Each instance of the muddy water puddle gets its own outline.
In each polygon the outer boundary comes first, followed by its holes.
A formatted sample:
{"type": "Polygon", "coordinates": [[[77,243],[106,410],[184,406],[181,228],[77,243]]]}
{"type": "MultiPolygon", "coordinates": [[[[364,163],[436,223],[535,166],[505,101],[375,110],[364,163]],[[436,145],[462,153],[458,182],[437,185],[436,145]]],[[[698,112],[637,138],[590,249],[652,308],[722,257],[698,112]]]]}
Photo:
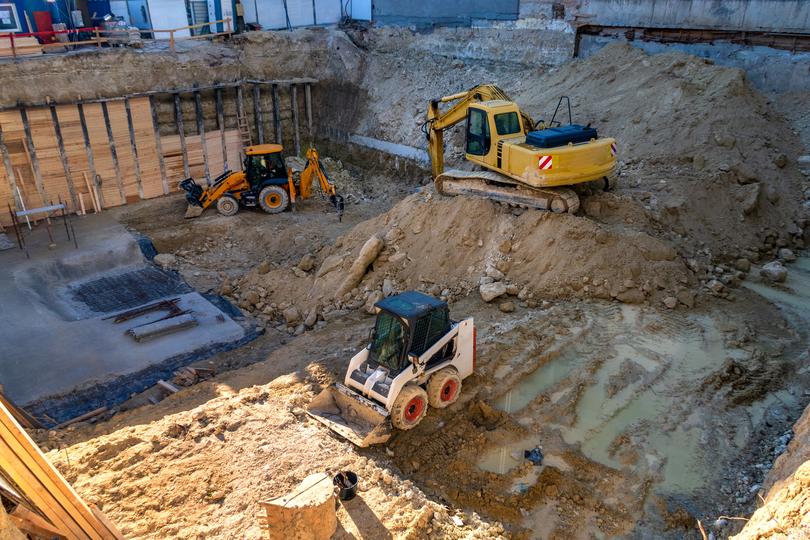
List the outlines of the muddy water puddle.
{"type": "MultiPolygon", "coordinates": [[[[692,492],[709,485],[717,470],[718,456],[730,455],[744,447],[767,406],[791,396],[771,394],[767,398],[736,411],[734,421],[742,425],[729,436],[718,436],[718,419],[702,408],[690,404],[693,392],[705,377],[721,366],[728,358],[744,358],[746,351],[725,348],[722,331],[710,316],[684,316],[677,313],[652,311],[623,305],[620,310],[593,322],[594,331],[571,343],[556,357],[521,379],[511,390],[494,402],[495,407],[521,418],[521,423],[530,430],[557,430],[567,445],[578,446],[587,458],[615,469],[629,468],[640,473],[653,475],[662,491],[683,493],[692,492]],[[572,421],[560,419],[550,412],[557,399],[577,392],[572,421]],[[605,358],[594,369],[593,358],[605,358]],[[544,393],[548,400],[537,400],[544,393]],[[592,372],[583,373],[585,366],[592,372]]],[[[477,467],[490,472],[515,475],[511,490],[519,490],[535,481],[539,472],[525,472],[523,451],[544,444],[540,437],[532,436],[492,448],[482,455],[477,467]]],[[[553,466],[553,453],[543,464],[553,466]]]]}

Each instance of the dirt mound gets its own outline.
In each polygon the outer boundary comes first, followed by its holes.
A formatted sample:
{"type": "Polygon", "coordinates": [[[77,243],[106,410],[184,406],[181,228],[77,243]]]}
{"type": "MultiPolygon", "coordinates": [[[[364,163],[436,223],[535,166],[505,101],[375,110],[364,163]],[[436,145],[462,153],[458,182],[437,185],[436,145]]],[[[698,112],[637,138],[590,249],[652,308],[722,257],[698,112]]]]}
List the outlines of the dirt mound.
{"type": "MultiPolygon", "coordinates": [[[[690,273],[670,246],[646,234],[634,231],[618,232],[586,218],[535,211],[516,212],[487,200],[462,197],[451,198],[439,197],[429,188],[408,197],[386,213],[363,222],[302,265],[291,270],[259,268],[229,290],[243,308],[263,310],[266,305],[276,305],[276,313],[283,312],[293,303],[302,318],[311,310],[319,307],[326,311],[356,308],[403,289],[417,289],[452,299],[480,291],[487,301],[515,296],[531,307],[542,300],[581,297],[614,299],[631,304],[673,296],[691,304],[690,273]]],[[[285,316],[287,322],[298,317],[285,316]]]]}
{"type": "Polygon", "coordinates": [[[761,248],[767,251],[799,241],[804,220],[801,213],[803,177],[796,162],[802,151],[801,142],[787,123],[746,80],[743,70],[715,66],[709,61],[677,52],[651,56],[626,44],[612,44],[588,59],[571,63],[542,78],[542,84],[528,83],[512,96],[537,119],[548,118],[560,95],[571,96],[574,122],[593,123],[601,134],[617,138],[624,175],[619,187],[648,209],[661,226],[683,237],[678,244],[692,254],[704,249],[716,257],[730,257],[761,248]]]}

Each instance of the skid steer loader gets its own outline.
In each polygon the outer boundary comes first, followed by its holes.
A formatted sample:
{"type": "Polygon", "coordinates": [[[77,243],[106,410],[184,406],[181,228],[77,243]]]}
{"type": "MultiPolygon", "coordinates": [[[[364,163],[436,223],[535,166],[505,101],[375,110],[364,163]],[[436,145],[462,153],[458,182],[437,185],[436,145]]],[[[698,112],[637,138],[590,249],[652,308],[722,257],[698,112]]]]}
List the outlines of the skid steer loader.
{"type": "Polygon", "coordinates": [[[461,391],[462,380],[473,373],[475,365],[475,329],[472,317],[457,322],[450,320],[447,303],[416,291],[409,291],[382,300],[376,304],[377,318],[367,346],[350,360],[343,384],[336,383],[318,394],[308,406],[308,414],[344,438],[361,447],[385,442],[392,436],[393,428],[408,430],[419,424],[429,407],[444,408],[457,401],[461,391]]]}

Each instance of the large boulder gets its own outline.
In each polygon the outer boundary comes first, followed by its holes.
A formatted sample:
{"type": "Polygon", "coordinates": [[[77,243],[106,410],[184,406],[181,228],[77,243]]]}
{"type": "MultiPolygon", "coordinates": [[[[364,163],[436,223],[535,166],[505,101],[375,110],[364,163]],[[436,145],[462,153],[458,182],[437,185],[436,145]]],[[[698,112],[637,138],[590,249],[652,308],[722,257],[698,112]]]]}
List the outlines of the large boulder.
{"type": "Polygon", "coordinates": [[[781,283],[785,281],[787,277],[787,270],[780,261],[776,260],[766,264],[760,269],[760,275],[773,282],[781,283]]]}
{"type": "Polygon", "coordinates": [[[260,503],[266,513],[263,524],[267,534],[263,537],[272,540],[329,540],[337,529],[337,522],[334,487],[331,479],[326,473],[316,473],[305,478],[297,488],[285,496],[260,503]]]}
{"type": "Polygon", "coordinates": [[[480,284],[479,291],[481,298],[486,302],[490,302],[507,293],[507,286],[501,282],[493,282],[491,283],[480,284]]]}

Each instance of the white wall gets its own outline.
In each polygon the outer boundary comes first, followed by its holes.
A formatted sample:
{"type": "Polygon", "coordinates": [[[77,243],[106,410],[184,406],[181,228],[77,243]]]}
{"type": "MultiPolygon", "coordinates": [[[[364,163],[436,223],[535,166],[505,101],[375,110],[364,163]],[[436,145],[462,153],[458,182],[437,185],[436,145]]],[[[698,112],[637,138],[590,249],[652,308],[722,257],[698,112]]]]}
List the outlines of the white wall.
{"type": "MultiPolygon", "coordinates": [[[[148,0],[150,14],[153,29],[164,30],[188,26],[189,23],[184,0],[148,0]]],[[[175,32],[175,37],[186,37],[190,36],[190,32],[186,30],[175,32]]],[[[170,34],[164,33],[159,33],[155,35],[157,39],[168,39],[170,34]]],[[[111,1],[111,7],[115,10],[113,3],[111,1]]],[[[113,12],[118,15],[117,11],[113,12]]]]}
{"type": "MultiPolygon", "coordinates": [[[[256,22],[256,7],[259,13],[258,21],[264,29],[275,29],[286,28],[286,22],[283,0],[242,0],[245,11],[245,21],[249,23],[256,22]]],[[[290,23],[293,27],[313,25],[313,0],[287,0],[287,5],[290,23]]],[[[333,24],[340,21],[340,0],[315,0],[318,24],[333,24]]]]}

